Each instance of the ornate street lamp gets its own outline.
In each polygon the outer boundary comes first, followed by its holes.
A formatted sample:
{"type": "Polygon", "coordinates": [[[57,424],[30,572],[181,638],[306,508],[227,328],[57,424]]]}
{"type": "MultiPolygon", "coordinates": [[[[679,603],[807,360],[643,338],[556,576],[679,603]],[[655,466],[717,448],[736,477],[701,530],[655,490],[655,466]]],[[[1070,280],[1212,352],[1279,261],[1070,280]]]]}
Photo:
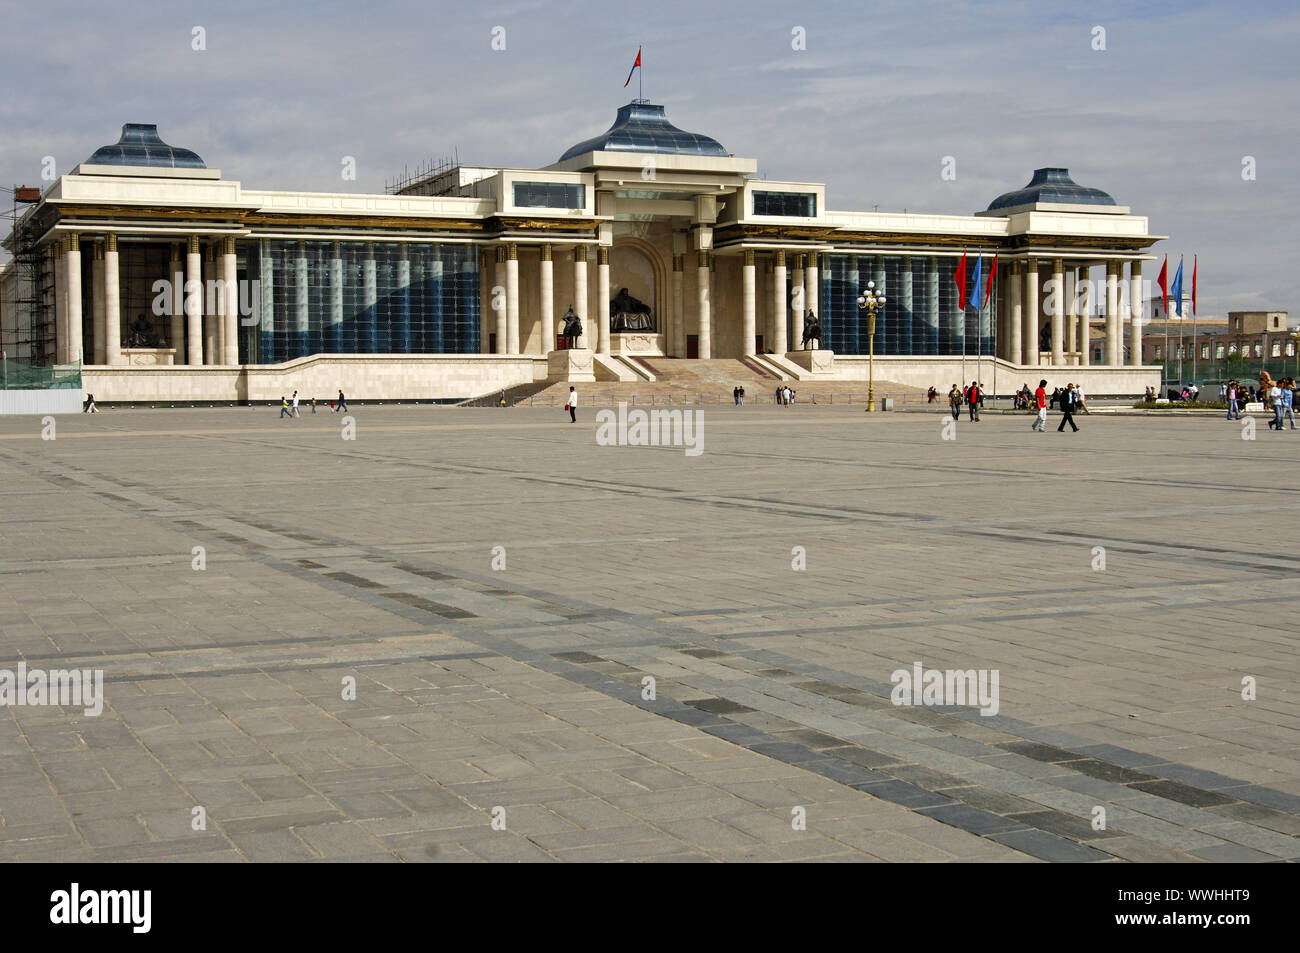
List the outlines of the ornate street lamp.
{"type": "Polygon", "coordinates": [[[1294,344],[1294,348],[1296,352],[1297,364],[1297,377],[1300,377],[1300,328],[1296,328],[1290,332],[1290,336],[1294,344]]]}
{"type": "Polygon", "coordinates": [[[858,296],[857,302],[860,310],[866,309],[868,313],[869,352],[869,387],[867,412],[874,411],[874,338],[877,310],[885,305],[886,299],[883,294],[877,295],[874,290],[874,281],[868,281],[866,291],[858,296]]]}

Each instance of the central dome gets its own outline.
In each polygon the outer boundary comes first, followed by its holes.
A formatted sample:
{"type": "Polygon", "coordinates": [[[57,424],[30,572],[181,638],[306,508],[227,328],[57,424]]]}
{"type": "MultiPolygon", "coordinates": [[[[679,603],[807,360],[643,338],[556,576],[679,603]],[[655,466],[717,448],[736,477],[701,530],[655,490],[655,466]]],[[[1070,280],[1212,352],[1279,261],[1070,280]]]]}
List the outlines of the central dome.
{"type": "Polygon", "coordinates": [[[120,165],[177,168],[206,168],[202,159],[194,151],[169,145],[160,138],[155,124],[128,123],[123,126],[120,140],[116,143],[101,147],[87,160],[87,164],[98,165],[120,165]]]}
{"type": "Polygon", "coordinates": [[[671,124],[666,118],[664,106],[641,101],[635,101],[620,108],[614,123],[605,133],[579,143],[570,148],[560,157],[560,161],[595,151],[673,154],[703,156],[729,156],[728,151],[717,141],[707,136],[683,131],[671,124]]]}

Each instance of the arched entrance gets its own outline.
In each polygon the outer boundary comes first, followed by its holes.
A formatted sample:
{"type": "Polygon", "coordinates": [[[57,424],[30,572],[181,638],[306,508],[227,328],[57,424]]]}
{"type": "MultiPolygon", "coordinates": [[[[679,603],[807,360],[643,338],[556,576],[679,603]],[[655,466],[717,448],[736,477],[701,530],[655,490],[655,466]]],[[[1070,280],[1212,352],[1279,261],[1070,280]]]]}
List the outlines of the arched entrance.
{"type": "Polygon", "coordinates": [[[639,238],[624,237],[617,239],[610,252],[610,298],[616,298],[624,288],[630,296],[650,308],[653,315],[653,330],[639,330],[611,333],[611,350],[615,353],[650,355],[661,355],[665,353],[666,334],[670,320],[666,269],[662,258],[654,245],[639,238]]]}

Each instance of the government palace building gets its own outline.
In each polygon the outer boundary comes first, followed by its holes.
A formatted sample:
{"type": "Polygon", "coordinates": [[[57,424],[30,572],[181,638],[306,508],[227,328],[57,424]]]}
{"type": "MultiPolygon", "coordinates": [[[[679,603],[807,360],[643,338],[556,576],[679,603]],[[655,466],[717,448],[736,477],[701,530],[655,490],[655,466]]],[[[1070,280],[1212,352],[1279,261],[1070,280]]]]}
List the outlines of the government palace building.
{"type": "Polygon", "coordinates": [[[803,382],[856,381],[942,389],[978,377],[1005,394],[1026,382],[1083,383],[1090,394],[1133,395],[1160,381],[1159,367],[1143,366],[1143,264],[1160,235],[1104,191],[1076,184],[1064,168],[1038,168],[973,214],[833,211],[823,183],[759,180],[757,159],[733,156],[719,141],[674,127],[661,106],[638,99],[620,108],[609,130],[565,149],[540,169],[470,167],[449,163],[399,181],[383,194],[256,190],[222,174],[190,150],[166,144],[154,125],[134,124],[19,208],[3,274],[3,341],[8,360],[29,365],[81,365],[82,389],[110,403],[272,401],[293,390],[324,399],[342,388],[350,399],[458,400],[546,382],[626,382],[628,393],[647,393],[690,361],[731,361],[764,377],[803,382]],[[964,301],[953,278],[964,256],[970,282],[981,261],[980,307],[964,301]],[[886,300],[872,316],[861,300],[869,285],[886,300]]]}

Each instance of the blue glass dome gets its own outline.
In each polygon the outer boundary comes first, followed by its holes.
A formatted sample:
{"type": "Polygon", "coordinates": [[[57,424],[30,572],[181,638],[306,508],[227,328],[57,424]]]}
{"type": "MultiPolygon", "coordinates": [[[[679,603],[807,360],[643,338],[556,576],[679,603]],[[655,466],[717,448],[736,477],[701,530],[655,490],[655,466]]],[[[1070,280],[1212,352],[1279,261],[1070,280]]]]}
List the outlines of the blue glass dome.
{"type": "Polygon", "coordinates": [[[667,120],[663,106],[640,101],[635,101],[620,108],[614,123],[605,133],[574,145],[560,157],[561,161],[593,151],[603,151],[694,155],[701,156],[729,156],[728,152],[720,143],[709,137],[680,130],[667,120]]]}
{"type": "Polygon", "coordinates": [[[1037,203],[1108,205],[1113,206],[1117,204],[1113,197],[1098,189],[1080,186],[1070,178],[1067,168],[1042,168],[1034,171],[1030,183],[1022,189],[1006,193],[996,198],[988,207],[989,211],[1037,203]]]}
{"type": "Polygon", "coordinates": [[[205,163],[197,154],[189,150],[168,145],[159,137],[156,124],[127,123],[122,128],[121,138],[117,143],[101,147],[87,160],[87,164],[144,166],[174,168],[206,168],[205,163]]]}

